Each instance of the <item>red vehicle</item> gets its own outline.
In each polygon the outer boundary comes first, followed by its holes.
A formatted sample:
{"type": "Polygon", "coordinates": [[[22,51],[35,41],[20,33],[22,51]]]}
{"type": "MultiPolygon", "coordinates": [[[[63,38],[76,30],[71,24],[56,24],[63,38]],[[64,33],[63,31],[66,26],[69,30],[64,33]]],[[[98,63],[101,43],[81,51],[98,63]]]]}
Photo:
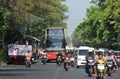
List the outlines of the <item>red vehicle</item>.
{"type": "Polygon", "coordinates": [[[65,29],[62,27],[50,27],[52,28],[47,28],[46,31],[46,39],[45,37],[46,41],[45,46],[46,47],[45,51],[48,55],[48,60],[55,60],[56,58],[57,53],[60,52],[64,55],[65,53],[66,42],[65,39],[65,29]]]}

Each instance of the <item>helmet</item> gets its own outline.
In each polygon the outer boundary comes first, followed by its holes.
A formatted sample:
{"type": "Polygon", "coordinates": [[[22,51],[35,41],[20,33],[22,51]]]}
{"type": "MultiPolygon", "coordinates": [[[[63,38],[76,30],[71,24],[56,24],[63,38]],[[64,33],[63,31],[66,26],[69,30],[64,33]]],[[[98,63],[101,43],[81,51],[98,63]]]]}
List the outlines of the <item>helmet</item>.
{"type": "Polygon", "coordinates": [[[26,51],[29,53],[30,53],[30,50],[26,51]]]}
{"type": "Polygon", "coordinates": [[[114,53],[115,55],[119,55],[115,52],[114,53]]]}
{"type": "Polygon", "coordinates": [[[111,55],[113,54],[110,52],[108,52],[109,57],[111,55]]]}
{"type": "Polygon", "coordinates": [[[98,55],[103,55],[103,52],[102,51],[98,51],[98,55]]]}
{"type": "Polygon", "coordinates": [[[97,50],[100,51],[105,52],[105,50],[100,48],[97,50]]]}
{"type": "Polygon", "coordinates": [[[94,53],[89,51],[88,54],[92,54],[94,53]]]}
{"type": "Polygon", "coordinates": [[[114,52],[113,50],[112,50],[109,51],[113,56],[114,52]]]}

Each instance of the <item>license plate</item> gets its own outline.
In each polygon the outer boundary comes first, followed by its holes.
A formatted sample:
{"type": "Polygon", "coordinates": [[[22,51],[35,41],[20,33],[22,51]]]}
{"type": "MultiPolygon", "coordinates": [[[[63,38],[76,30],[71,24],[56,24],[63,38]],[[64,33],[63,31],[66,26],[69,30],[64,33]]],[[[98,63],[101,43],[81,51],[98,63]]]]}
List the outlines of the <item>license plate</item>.
{"type": "Polygon", "coordinates": [[[110,67],[112,67],[112,65],[107,65],[110,67]]]}
{"type": "Polygon", "coordinates": [[[93,62],[93,60],[88,60],[89,62],[93,62]]]}
{"type": "Polygon", "coordinates": [[[74,58],[70,58],[71,61],[74,61],[74,58]]]}
{"type": "Polygon", "coordinates": [[[98,69],[103,70],[104,70],[104,66],[105,68],[104,64],[98,64],[97,67],[98,69]]]}

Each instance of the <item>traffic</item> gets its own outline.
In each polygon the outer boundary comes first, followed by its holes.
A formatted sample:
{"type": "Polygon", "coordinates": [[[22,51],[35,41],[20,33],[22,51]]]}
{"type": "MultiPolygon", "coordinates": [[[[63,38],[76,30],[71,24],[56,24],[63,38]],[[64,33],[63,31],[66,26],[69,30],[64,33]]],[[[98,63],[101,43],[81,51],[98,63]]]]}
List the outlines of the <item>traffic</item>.
{"type": "Polygon", "coordinates": [[[120,79],[120,0],[0,0],[0,79],[57,79],[120,79]]]}
{"type": "Polygon", "coordinates": [[[21,37],[15,41],[14,42],[13,44],[9,44],[8,47],[8,55],[10,59],[9,59],[8,63],[11,64],[20,64],[25,65],[26,68],[31,68],[34,64],[39,63],[41,63],[46,66],[49,63],[56,63],[57,66],[61,68],[61,67],[64,68],[65,71],[69,71],[72,68],[76,68],[78,69],[82,67],[84,70],[87,75],[88,73],[88,77],[94,77],[97,79],[103,79],[108,76],[112,76],[112,74],[119,70],[119,62],[120,64],[119,58],[120,52],[108,49],[100,48],[96,48],[88,46],[81,46],[77,48],[72,46],[66,46],[65,29],[60,27],[59,27],[52,28],[54,27],[46,29],[45,48],[40,47],[38,38],[26,36],[24,39],[22,35],[22,33],[20,33],[21,37]],[[24,41],[26,42],[23,42],[24,41]]]}
{"type": "Polygon", "coordinates": [[[46,67],[49,63],[53,64],[56,63],[57,68],[61,68],[68,72],[69,72],[71,68],[73,68],[80,69],[80,68],[84,69],[84,71],[88,76],[88,78],[93,77],[97,79],[103,79],[109,76],[109,77],[113,75],[112,74],[118,71],[119,71],[120,61],[120,52],[118,51],[113,50],[104,48],[96,48],[88,46],[78,46],[80,47],[67,46],[66,41],[66,37],[65,29],[60,27],[52,27],[46,29],[45,45],[45,48],[42,48],[39,44],[40,39],[39,41],[36,37],[31,37],[27,35],[23,37],[22,33],[20,31],[20,35],[21,37],[16,38],[13,43],[8,45],[8,56],[9,58],[8,65],[10,64],[17,65],[25,65],[25,67],[30,69],[30,68],[39,63],[39,64],[41,63],[46,67]]]}
{"type": "MultiPolygon", "coordinates": [[[[3,67],[3,70],[8,68],[9,72],[10,71],[14,70],[14,68],[16,69],[23,70],[23,68],[25,73],[25,71],[28,71],[27,69],[30,69],[28,74],[32,73],[36,73],[37,76],[37,73],[38,72],[44,75],[40,78],[43,79],[47,78],[45,74],[48,74],[55,75],[54,77],[50,78],[51,79],[53,78],[58,79],[63,79],[67,78],[72,79],[74,78],[69,75],[75,76],[75,78],[82,77],[80,78],[87,79],[92,78],[92,79],[96,78],[97,79],[113,79],[113,75],[114,76],[119,74],[119,67],[117,59],[116,54],[114,51],[114,50],[103,51],[103,48],[102,50],[100,49],[97,50],[92,47],[86,46],[80,46],[76,51],[76,47],[75,49],[67,50],[66,48],[66,53],[65,55],[60,52],[57,52],[55,61],[49,61],[48,58],[49,55],[45,52],[43,51],[45,50],[41,48],[41,50],[38,58],[36,62],[37,63],[31,63],[32,61],[32,56],[30,56],[31,58],[28,64],[27,62],[23,65],[16,65],[15,64],[9,65],[5,67],[3,67]],[[83,60],[78,57],[81,55],[85,56],[84,57],[84,63],[82,64],[78,64],[77,62],[81,63],[83,60]],[[85,54],[80,54],[81,49],[82,50],[85,50],[85,54]],[[68,75],[63,77],[59,75],[63,75],[62,73],[68,75]],[[55,73],[53,74],[49,72],[51,72],[53,71],[53,69],[55,73]],[[12,65],[15,65],[13,66],[12,68],[12,65]],[[38,70],[37,72],[36,70],[37,67],[37,71],[38,70]],[[41,70],[45,70],[43,71],[41,71],[41,70]],[[79,75],[79,76],[77,75],[78,73],[79,75]]],[[[118,77],[114,79],[119,79],[119,77],[118,77]]],[[[22,71],[19,71],[19,73],[22,72],[22,71]]],[[[15,71],[16,72],[18,72],[18,71],[19,70],[15,71]]],[[[39,73],[39,76],[41,76],[43,75],[40,75],[39,73]]],[[[47,75],[48,77],[51,75],[47,75]]],[[[32,79],[32,78],[33,77],[29,78],[32,79]]],[[[28,54],[30,53],[25,53],[28,54]]],[[[6,70],[5,72],[7,72],[6,70]]],[[[1,73],[3,73],[2,71],[1,73]]]]}

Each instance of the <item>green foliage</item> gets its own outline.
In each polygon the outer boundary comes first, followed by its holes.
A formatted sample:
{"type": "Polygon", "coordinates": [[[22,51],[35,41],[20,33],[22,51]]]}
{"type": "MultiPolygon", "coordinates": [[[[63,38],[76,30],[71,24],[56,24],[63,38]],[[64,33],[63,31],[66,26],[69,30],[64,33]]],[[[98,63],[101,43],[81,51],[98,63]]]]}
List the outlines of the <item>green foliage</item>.
{"type": "Polygon", "coordinates": [[[7,59],[7,49],[6,48],[1,50],[0,51],[0,62],[6,61],[7,59]]]}
{"type": "Polygon", "coordinates": [[[66,27],[66,25],[65,20],[67,19],[67,15],[64,13],[68,10],[65,4],[62,4],[63,1],[66,1],[64,0],[0,0],[0,41],[4,41],[4,45],[8,45],[8,44],[12,43],[13,40],[18,33],[18,32],[22,31],[27,35],[34,36],[41,40],[41,44],[42,46],[45,35],[45,29],[48,27],[66,27]]]}
{"type": "Polygon", "coordinates": [[[16,34],[20,31],[24,31],[25,34],[29,35],[34,36],[41,40],[44,39],[45,31],[46,28],[49,27],[66,27],[66,23],[63,21],[68,18],[67,17],[65,14],[66,11],[67,13],[67,9],[66,5],[62,4],[62,0],[36,0],[38,1],[30,0],[14,0],[16,1],[11,0],[7,1],[8,0],[0,0],[0,20],[0,33],[0,40],[4,40],[6,44],[12,43],[11,42],[16,34]],[[4,30],[4,34],[2,34],[3,32],[4,30]]]}
{"type": "MultiPolygon", "coordinates": [[[[87,45],[97,47],[105,47],[118,50],[120,49],[120,21],[119,17],[120,19],[120,0],[115,0],[117,1],[111,0],[92,0],[92,2],[90,2],[94,5],[91,5],[91,7],[87,9],[86,19],[81,23],[79,25],[75,31],[72,36],[73,40],[77,40],[78,43],[79,42],[79,44],[77,44],[77,45],[81,46],[80,45],[87,45]],[[80,38],[74,38],[79,35],[80,38]]],[[[76,46],[76,43],[76,42],[74,43],[76,46]]]]}

